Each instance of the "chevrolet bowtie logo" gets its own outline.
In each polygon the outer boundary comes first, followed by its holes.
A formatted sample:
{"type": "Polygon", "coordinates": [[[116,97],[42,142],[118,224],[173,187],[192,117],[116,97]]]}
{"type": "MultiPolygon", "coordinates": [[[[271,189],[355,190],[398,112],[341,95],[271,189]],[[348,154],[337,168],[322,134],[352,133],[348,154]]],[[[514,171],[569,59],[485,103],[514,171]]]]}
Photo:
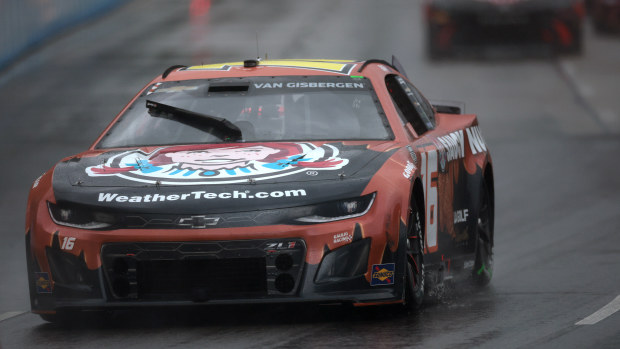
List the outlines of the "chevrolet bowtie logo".
{"type": "Polygon", "coordinates": [[[178,224],[179,226],[190,227],[195,229],[204,228],[208,226],[212,226],[217,225],[220,219],[219,217],[194,216],[193,216],[189,218],[183,218],[179,219],[178,224]]]}

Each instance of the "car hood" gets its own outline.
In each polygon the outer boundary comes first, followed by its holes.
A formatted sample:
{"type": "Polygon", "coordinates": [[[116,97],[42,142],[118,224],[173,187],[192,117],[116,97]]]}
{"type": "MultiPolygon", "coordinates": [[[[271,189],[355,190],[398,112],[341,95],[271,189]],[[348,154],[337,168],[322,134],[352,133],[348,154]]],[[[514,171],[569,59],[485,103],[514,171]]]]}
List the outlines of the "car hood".
{"type": "Polygon", "coordinates": [[[56,165],[53,177],[53,190],[57,202],[66,202],[115,210],[156,213],[234,212],[298,206],[361,195],[369,181],[396,149],[394,142],[378,142],[329,143],[291,142],[215,145],[171,146],[167,147],[86,152],[70,158],[56,165]]]}

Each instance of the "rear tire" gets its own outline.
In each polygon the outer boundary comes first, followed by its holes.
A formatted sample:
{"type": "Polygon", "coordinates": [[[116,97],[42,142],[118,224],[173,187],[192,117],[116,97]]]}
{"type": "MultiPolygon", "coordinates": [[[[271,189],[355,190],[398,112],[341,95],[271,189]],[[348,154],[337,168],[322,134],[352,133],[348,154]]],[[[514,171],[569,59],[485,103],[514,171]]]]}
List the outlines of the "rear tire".
{"type": "Polygon", "coordinates": [[[481,194],[479,211],[476,229],[476,237],[475,260],[474,267],[472,271],[472,276],[475,283],[480,286],[486,286],[491,280],[493,272],[493,241],[494,209],[489,188],[485,180],[483,186],[481,194]]]}
{"type": "Polygon", "coordinates": [[[409,224],[407,228],[407,241],[405,261],[406,268],[404,298],[404,306],[407,311],[415,311],[420,308],[423,302],[425,290],[424,273],[424,264],[423,255],[424,247],[422,223],[420,216],[415,203],[413,203],[409,220],[409,224]]]}

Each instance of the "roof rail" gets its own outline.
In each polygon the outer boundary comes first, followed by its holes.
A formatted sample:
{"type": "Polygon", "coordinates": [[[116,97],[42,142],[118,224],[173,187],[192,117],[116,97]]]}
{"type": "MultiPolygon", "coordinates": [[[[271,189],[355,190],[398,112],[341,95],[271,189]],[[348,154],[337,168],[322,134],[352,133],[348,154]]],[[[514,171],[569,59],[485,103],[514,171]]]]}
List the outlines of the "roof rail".
{"type": "Polygon", "coordinates": [[[162,79],[166,79],[169,74],[176,69],[181,68],[185,68],[188,66],[182,65],[172,65],[166,69],[162,75],[162,79]]]}

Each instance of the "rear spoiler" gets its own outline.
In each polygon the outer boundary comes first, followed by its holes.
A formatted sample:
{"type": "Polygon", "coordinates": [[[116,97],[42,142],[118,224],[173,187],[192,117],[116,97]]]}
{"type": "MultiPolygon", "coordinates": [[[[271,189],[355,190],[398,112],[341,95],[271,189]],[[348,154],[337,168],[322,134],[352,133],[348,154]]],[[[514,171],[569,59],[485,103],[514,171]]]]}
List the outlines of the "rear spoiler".
{"type": "Polygon", "coordinates": [[[429,101],[435,109],[437,113],[448,114],[454,114],[456,115],[465,113],[465,104],[461,102],[443,101],[429,101]]]}

